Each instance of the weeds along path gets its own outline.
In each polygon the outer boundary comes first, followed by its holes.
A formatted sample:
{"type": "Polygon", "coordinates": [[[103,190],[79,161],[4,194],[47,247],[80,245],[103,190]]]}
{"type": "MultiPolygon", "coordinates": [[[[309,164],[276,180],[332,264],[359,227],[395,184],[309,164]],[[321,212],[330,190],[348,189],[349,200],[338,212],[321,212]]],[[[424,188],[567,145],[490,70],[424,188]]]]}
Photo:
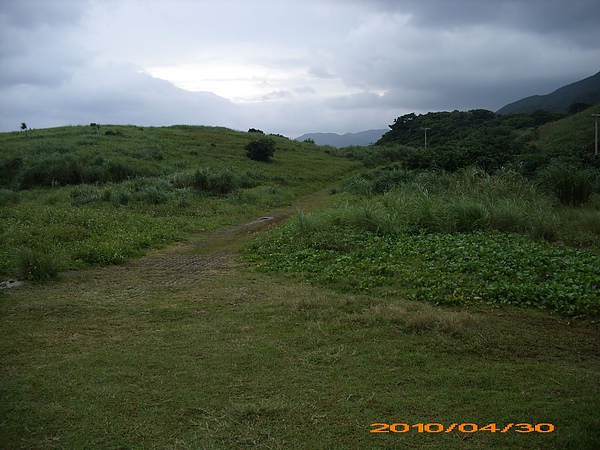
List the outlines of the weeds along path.
{"type": "Polygon", "coordinates": [[[267,231],[295,213],[299,209],[309,209],[319,205],[324,201],[327,195],[327,190],[322,190],[296,200],[290,207],[269,212],[264,215],[244,224],[223,228],[199,238],[191,238],[184,242],[167,247],[126,263],[120,266],[114,266],[103,269],[104,273],[117,274],[128,274],[128,279],[136,278],[149,285],[172,285],[193,284],[209,276],[225,273],[235,265],[233,255],[240,249],[242,244],[255,233],[267,231]]]}

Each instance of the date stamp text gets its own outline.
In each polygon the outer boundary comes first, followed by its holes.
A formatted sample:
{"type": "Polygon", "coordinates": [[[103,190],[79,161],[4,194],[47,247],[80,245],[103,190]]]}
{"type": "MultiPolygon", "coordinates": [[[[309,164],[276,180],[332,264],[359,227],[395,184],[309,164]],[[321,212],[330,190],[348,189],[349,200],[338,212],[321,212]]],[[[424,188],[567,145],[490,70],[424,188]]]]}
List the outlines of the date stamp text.
{"type": "Polygon", "coordinates": [[[475,423],[453,423],[446,425],[439,423],[418,423],[414,424],[400,423],[386,424],[388,423],[372,423],[370,433],[406,433],[410,432],[427,433],[449,433],[453,432],[468,433],[482,432],[501,433],[515,432],[518,433],[551,433],[555,430],[555,426],[551,423],[539,423],[535,424],[525,423],[513,423],[503,424],[489,423],[485,425],[479,425],[475,423]]]}

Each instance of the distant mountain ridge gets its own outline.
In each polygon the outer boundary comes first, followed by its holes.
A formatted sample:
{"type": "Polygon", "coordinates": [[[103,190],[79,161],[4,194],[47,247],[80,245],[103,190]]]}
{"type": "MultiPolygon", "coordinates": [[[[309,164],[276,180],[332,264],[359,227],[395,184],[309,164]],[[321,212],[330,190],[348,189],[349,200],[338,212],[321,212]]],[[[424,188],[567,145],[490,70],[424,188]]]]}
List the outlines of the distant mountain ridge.
{"type": "Polygon", "coordinates": [[[544,95],[536,95],[527,97],[507,105],[497,111],[498,114],[527,113],[531,113],[537,110],[543,110],[562,113],[567,113],[570,106],[574,103],[587,103],[593,105],[600,104],[600,71],[592,76],[560,88],[551,93],[544,95]]]}
{"type": "Polygon", "coordinates": [[[334,133],[308,133],[294,139],[298,141],[303,141],[307,139],[311,139],[318,145],[328,145],[339,148],[356,145],[357,146],[365,146],[376,142],[389,130],[385,129],[378,130],[370,130],[354,133],[348,133],[341,135],[334,133]]]}

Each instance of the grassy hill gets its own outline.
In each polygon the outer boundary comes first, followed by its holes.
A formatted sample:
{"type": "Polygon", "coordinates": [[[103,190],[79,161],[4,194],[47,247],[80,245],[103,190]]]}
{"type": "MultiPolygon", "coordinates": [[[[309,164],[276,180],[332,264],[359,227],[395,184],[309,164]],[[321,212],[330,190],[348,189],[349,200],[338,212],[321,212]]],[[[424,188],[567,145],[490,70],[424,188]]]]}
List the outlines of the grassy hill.
{"type": "Polygon", "coordinates": [[[0,134],[0,270],[0,276],[34,276],[28,272],[35,263],[35,258],[46,258],[47,265],[62,270],[98,264],[118,263],[201,230],[208,230],[265,214],[269,209],[286,205],[299,196],[321,188],[347,174],[357,164],[326,153],[316,146],[297,142],[278,136],[269,136],[277,144],[274,156],[270,162],[257,162],[248,158],[244,149],[248,142],[264,136],[221,128],[184,126],[160,128],[143,128],[132,126],[103,126],[99,129],[88,126],[75,126],[0,134]]]}
{"type": "Polygon", "coordinates": [[[591,157],[594,151],[595,121],[591,114],[600,114],[600,104],[576,114],[557,121],[546,124],[539,128],[538,132],[538,136],[534,143],[542,152],[553,154],[574,155],[579,155],[583,154],[591,157]]]}

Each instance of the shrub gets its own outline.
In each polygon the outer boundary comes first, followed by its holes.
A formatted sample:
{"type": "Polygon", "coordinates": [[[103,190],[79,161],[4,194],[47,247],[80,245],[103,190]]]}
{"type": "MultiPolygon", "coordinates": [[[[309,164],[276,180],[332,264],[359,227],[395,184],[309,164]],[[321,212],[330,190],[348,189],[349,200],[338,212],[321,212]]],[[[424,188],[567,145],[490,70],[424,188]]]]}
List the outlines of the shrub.
{"type": "Polygon", "coordinates": [[[23,158],[20,156],[9,156],[3,158],[0,162],[0,185],[8,186],[12,185],[15,177],[21,169],[23,165],[23,158]]]}
{"type": "Polygon", "coordinates": [[[19,172],[20,189],[27,189],[38,186],[45,187],[49,187],[57,184],[61,185],[78,184],[83,182],[83,169],[81,163],[70,155],[52,154],[33,161],[28,161],[28,165],[19,172]]]}
{"type": "Polygon", "coordinates": [[[57,278],[62,266],[59,256],[52,253],[46,253],[39,250],[28,248],[22,248],[17,251],[15,258],[15,268],[17,276],[21,279],[26,279],[38,282],[43,282],[52,280],[57,278]]]}
{"type": "Polygon", "coordinates": [[[70,194],[72,200],[72,204],[77,206],[90,203],[101,201],[102,195],[100,189],[96,186],[83,184],[78,186],[74,187],[70,194]]]}
{"type": "Polygon", "coordinates": [[[19,194],[18,193],[8,189],[0,189],[0,206],[6,206],[10,204],[18,204],[20,200],[19,194]]]}
{"type": "Polygon", "coordinates": [[[216,194],[221,196],[229,193],[235,190],[237,186],[235,175],[231,169],[226,169],[219,172],[211,173],[209,177],[209,192],[216,194]]]}
{"type": "Polygon", "coordinates": [[[133,184],[135,193],[133,197],[137,200],[152,204],[163,204],[168,202],[172,197],[172,192],[173,188],[169,181],[163,178],[153,177],[155,178],[139,178],[135,180],[133,184]]]}
{"type": "Polygon", "coordinates": [[[148,185],[150,186],[145,186],[135,193],[138,200],[151,204],[155,204],[155,205],[167,203],[171,198],[170,192],[164,190],[157,186],[148,185]]]}
{"type": "Polygon", "coordinates": [[[131,192],[127,190],[118,190],[115,195],[112,196],[113,200],[113,203],[119,205],[126,205],[130,203],[133,199],[133,196],[131,192]]]}
{"type": "Polygon", "coordinates": [[[273,155],[275,151],[275,141],[270,138],[260,138],[262,139],[253,140],[248,143],[245,147],[245,149],[249,158],[256,161],[268,161],[273,155]]]}

